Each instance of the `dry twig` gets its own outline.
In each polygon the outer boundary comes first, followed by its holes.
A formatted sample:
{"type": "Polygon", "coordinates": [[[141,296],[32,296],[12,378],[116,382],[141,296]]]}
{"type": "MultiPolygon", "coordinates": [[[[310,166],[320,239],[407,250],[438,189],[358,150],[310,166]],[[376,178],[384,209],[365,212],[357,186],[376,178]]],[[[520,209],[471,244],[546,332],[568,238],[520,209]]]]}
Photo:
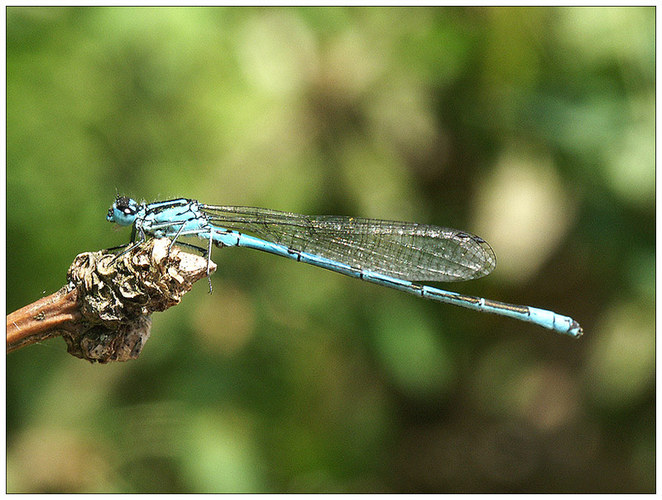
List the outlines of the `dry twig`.
{"type": "MultiPolygon", "coordinates": [[[[77,357],[94,362],[124,361],[138,357],[150,333],[152,312],[162,311],[180,302],[183,295],[191,289],[193,283],[207,275],[207,258],[183,252],[168,239],[150,239],[117,258],[115,253],[104,251],[78,254],[67,274],[67,285],[58,291],[8,315],[7,320],[7,352],[57,336],[63,336],[68,345],[68,352],[77,357]]],[[[215,271],[217,265],[210,263],[210,272],[215,271]]]]}

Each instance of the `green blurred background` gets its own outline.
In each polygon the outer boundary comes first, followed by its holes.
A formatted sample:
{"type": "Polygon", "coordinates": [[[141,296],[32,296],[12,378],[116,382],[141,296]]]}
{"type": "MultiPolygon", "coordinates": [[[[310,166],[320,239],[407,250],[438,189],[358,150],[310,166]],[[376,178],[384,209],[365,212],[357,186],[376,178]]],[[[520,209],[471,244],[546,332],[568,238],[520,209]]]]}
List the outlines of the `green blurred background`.
{"type": "Polygon", "coordinates": [[[7,8],[7,311],[11,311],[60,288],[74,255],[125,243],[130,233],[104,221],[116,192],[148,201],[184,196],[210,203],[260,206],[304,213],[328,213],[417,221],[473,231],[491,242],[500,263],[491,277],[449,287],[460,292],[555,310],[579,320],[586,332],[578,342],[529,324],[439,304],[262,253],[236,249],[215,250],[214,294],[202,282],[175,308],[155,316],[151,337],[138,361],[96,366],[68,355],[61,338],[26,348],[7,356],[7,487],[10,492],[653,492],[655,487],[654,268],[655,264],[654,149],[655,8],[7,8]]]}

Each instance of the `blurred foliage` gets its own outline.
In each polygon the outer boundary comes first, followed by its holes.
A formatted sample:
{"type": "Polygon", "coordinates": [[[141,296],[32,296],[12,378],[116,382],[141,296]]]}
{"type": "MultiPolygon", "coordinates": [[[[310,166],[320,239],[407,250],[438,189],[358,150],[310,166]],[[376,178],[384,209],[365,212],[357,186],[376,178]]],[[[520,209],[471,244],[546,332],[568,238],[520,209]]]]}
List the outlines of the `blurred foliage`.
{"type": "Polygon", "coordinates": [[[655,259],[654,158],[654,8],[7,8],[7,311],[13,310],[61,287],[74,255],[127,242],[130,231],[112,227],[103,218],[116,192],[149,201],[184,196],[218,204],[254,205],[305,213],[332,213],[419,221],[469,230],[490,240],[500,260],[493,277],[452,285],[455,290],[567,313],[582,323],[586,335],[578,342],[524,323],[429,302],[265,254],[235,249],[215,250],[214,294],[200,284],[178,307],[154,317],[152,336],[139,360],[119,365],[90,365],[67,355],[60,339],[24,349],[7,357],[7,489],[12,492],[651,492],[655,490],[654,273],[655,259]]]}

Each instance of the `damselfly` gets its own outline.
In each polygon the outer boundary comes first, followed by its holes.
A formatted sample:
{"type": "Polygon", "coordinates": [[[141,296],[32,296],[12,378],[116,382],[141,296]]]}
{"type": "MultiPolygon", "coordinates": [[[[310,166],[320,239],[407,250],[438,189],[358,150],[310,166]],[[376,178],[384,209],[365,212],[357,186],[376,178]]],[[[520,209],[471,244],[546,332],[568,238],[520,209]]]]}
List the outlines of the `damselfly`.
{"type": "Polygon", "coordinates": [[[487,275],[495,268],[496,258],[489,244],[481,238],[463,231],[421,224],[340,216],[309,216],[260,208],[208,205],[184,198],[145,204],[126,197],[118,196],[108,212],[107,220],[125,226],[133,225],[132,242],[141,241],[149,237],[167,237],[175,241],[182,236],[195,236],[208,240],[207,259],[211,256],[212,244],[221,247],[239,246],[260,250],[437,301],[529,322],[574,337],[580,337],[583,332],[579,324],[571,318],[546,310],[460,294],[418,283],[422,281],[450,282],[475,279],[487,275]]]}

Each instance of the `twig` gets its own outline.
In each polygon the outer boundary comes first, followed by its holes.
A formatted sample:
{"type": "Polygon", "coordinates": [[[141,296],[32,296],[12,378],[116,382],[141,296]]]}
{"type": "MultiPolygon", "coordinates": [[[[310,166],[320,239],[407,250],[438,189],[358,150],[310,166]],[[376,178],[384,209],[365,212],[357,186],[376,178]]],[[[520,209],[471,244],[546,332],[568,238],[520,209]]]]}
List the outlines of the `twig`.
{"type": "MultiPolygon", "coordinates": [[[[68,352],[77,357],[94,362],[124,361],[137,358],[150,334],[152,312],[163,311],[180,302],[183,295],[191,289],[193,283],[207,275],[207,258],[183,252],[168,239],[151,239],[117,258],[115,253],[105,251],[84,253],[77,256],[67,274],[67,285],[56,292],[16,311],[7,316],[7,352],[57,336],[63,336],[68,346],[68,352]]],[[[211,262],[209,271],[214,272],[217,266],[211,262]]]]}

